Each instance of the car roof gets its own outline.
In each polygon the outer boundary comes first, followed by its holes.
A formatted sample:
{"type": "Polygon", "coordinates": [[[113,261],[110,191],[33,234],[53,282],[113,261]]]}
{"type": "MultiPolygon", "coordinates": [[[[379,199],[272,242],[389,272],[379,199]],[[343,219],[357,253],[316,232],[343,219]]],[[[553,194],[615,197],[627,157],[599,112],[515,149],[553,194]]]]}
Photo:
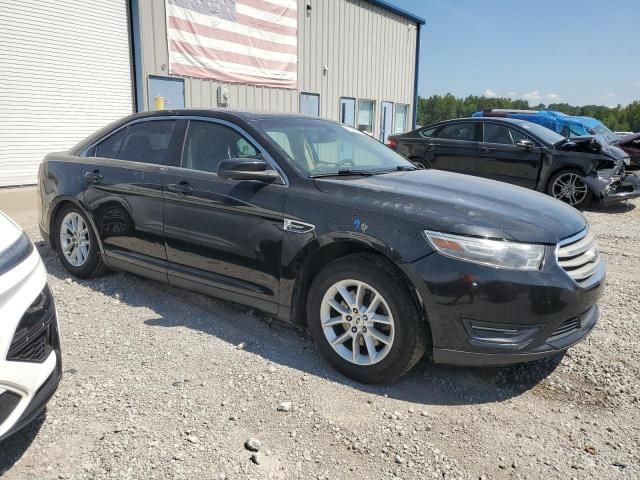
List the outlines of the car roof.
{"type": "Polygon", "coordinates": [[[69,153],[78,155],[89,146],[104,138],[123,126],[132,122],[162,117],[208,117],[229,120],[243,121],[246,123],[252,123],[255,121],[273,118],[295,120],[301,120],[303,119],[337,123],[330,120],[314,116],[310,116],[294,113],[286,113],[252,112],[240,110],[235,110],[223,108],[189,108],[187,109],[159,110],[134,113],[128,116],[119,119],[95,132],[81,141],[69,150],[69,153]]]}
{"type": "Polygon", "coordinates": [[[428,128],[436,126],[444,125],[449,123],[462,122],[488,122],[501,123],[513,125],[521,125],[533,123],[525,120],[511,118],[497,117],[469,117],[465,118],[461,118],[448,120],[439,122],[422,128],[428,128]]]}
{"type": "Polygon", "coordinates": [[[216,117],[223,116],[240,118],[246,121],[252,121],[272,118],[285,119],[311,119],[326,120],[319,117],[294,113],[280,113],[253,111],[239,110],[223,108],[190,108],[186,109],[160,110],[139,113],[134,115],[137,119],[150,118],[157,116],[205,116],[216,117]]]}

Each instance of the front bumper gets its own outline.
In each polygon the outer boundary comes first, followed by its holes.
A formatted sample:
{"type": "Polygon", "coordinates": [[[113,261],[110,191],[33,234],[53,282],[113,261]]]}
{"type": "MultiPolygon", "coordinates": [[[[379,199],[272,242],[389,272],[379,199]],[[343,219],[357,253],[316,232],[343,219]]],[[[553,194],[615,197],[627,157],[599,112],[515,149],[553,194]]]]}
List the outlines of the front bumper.
{"type": "Polygon", "coordinates": [[[567,349],[583,340],[593,329],[596,325],[599,317],[599,308],[595,304],[585,315],[578,327],[562,335],[550,337],[542,344],[523,353],[506,352],[498,353],[472,352],[440,348],[433,348],[433,362],[462,366],[499,366],[538,360],[552,356],[567,349]]]}
{"type": "Polygon", "coordinates": [[[36,250],[30,257],[17,267],[0,278],[0,441],[15,433],[37,417],[56,390],[62,376],[62,367],[57,317],[53,297],[46,283],[46,272],[36,250]]]}
{"type": "Polygon", "coordinates": [[[608,205],[640,197],[640,179],[636,173],[627,173],[615,174],[610,170],[602,170],[596,175],[592,175],[584,177],[585,182],[601,201],[603,205],[608,205]]]}
{"type": "Polygon", "coordinates": [[[577,284],[556,262],[554,249],[550,246],[547,250],[544,266],[541,271],[517,271],[484,266],[452,259],[435,253],[403,267],[422,301],[432,334],[433,360],[438,363],[472,366],[503,365],[519,363],[551,356],[563,351],[585,338],[596,325],[599,315],[597,302],[604,289],[606,270],[603,261],[586,283],[577,284]]]}

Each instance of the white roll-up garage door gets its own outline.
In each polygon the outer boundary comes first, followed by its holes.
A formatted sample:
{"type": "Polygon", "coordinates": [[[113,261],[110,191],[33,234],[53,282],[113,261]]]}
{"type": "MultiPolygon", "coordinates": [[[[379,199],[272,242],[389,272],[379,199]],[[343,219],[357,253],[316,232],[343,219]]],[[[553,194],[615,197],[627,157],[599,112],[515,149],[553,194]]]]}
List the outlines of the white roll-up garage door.
{"type": "Polygon", "coordinates": [[[67,150],[87,135],[114,120],[133,111],[131,57],[126,0],[1,0],[0,8],[0,186],[36,184],[38,165],[45,154],[55,151],[67,150]]]}

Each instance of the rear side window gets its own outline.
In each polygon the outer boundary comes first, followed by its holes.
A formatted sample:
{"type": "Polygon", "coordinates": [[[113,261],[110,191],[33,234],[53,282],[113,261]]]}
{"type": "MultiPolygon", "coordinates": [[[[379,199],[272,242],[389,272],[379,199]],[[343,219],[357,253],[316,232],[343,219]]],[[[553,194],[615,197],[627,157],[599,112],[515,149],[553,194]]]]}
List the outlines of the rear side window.
{"type": "Polygon", "coordinates": [[[456,123],[443,126],[439,131],[437,135],[438,138],[445,139],[463,141],[478,141],[478,138],[476,134],[476,123],[470,122],[464,122],[462,123],[456,123]]]}
{"type": "Polygon", "coordinates": [[[161,165],[168,165],[170,160],[168,151],[173,131],[175,124],[175,120],[159,120],[155,121],[148,121],[132,124],[128,129],[122,146],[120,150],[119,159],[161,165]]]}
{"type": "Polygon", "coordinates": [[[110,136],[98,144],[97,144],[95,148],[95,152],[94,156],[99,157],[116,159],[118,157],[123,140],[126,132],[126,128],[125,128],[110,136]]]}
{"type": "Polygon", "coordinates": [[[437,127],[433,127],[431,128],[427,128],[419,131],[418,134],[422,137],[426,138],[431,137],[433,137],[437,127]]]}
{"type": "Polygon", "coordinates": [[[258,157],[259,153],[251,143],[235,130],[226,126],[212,122],[198,121],[190,121],[186,137],[182,161],[182,167],[194,170],[216,173],[220,162],[225,159],[236,158],[258,157]]]}

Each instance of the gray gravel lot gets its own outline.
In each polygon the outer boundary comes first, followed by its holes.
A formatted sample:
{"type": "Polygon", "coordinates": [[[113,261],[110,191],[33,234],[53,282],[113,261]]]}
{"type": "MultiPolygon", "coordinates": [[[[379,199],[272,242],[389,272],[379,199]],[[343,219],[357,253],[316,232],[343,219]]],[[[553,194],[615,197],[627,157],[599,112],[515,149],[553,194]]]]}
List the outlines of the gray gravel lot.
{"type": "Polygon", "coordinates": [[[636,202],[585,212],[605,255],[609,274],[600,323],[590,337],[563,357],[527,365],[488,369],[468,369],[436,366],[425,360],[399,382],[381,386],[363,386],[338,375],[323,362],[304,332],[282,324],[258,312],[119,272],[89,281],[71,280],[52,250],[42,242],[32,215],[22,222],[43,255],[57,303],[63,338],[65,379],[48,407],[46,418],[0,446],[0,475],[7,479],[146,478],[230,479],[531,478],[640,478],[640,202],[636,202]]]}

